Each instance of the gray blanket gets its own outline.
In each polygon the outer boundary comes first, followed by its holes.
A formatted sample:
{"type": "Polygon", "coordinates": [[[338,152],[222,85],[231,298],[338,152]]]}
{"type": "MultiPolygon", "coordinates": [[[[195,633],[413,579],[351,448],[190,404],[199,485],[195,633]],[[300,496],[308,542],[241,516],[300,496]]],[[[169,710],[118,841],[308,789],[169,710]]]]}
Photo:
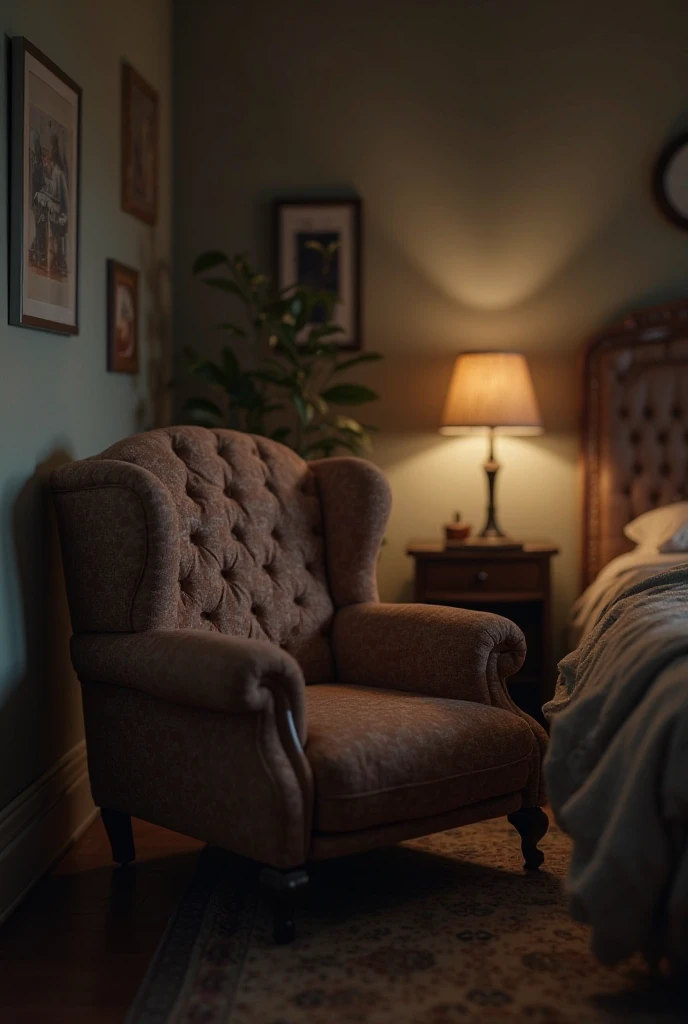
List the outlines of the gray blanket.
{"type": "Polygon", "coordinates": [[[592,949],[603,962],[613,964],[639,950],[653,963],[665,956],[676,972],[688,971],[688,569],[684,566],[646,579],[612,601],[598,623],[577,649],[560,663],[560,675],[554,698],[543,710],[553,725],[545,769],[549,798],[559,825],[572,837],[574,845],[568,878],[573,916],[592,925],[592,949]]]}

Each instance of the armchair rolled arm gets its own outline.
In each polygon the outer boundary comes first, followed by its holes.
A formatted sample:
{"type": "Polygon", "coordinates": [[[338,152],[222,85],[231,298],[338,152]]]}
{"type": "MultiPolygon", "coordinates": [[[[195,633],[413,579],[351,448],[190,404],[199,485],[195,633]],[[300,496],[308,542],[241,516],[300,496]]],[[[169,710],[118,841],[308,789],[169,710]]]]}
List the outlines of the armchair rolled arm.
{"type": "Polygon", "coordinates": [[[265,641],[233,637],[214,632],[187,629],[183,630],[153,630],[137,633],[75,634],[71,642],[72,661],[80,680],[119,685],[140,691],[172,702],[224,713],[261,712],[278,700],[286,704],[291,712],[300,742],[304,744],[306,733],[305,686],[302,672],[296,660],[276,645],[265,641]]]}
{"type": "Polygon", "coordinates": [[[514,708],[504,685],[506,679],[520,668],[526,655],[525,638],[515,623],[495,614],[441,606],[418,604],[361,603],[340,609],[335,617],[333,640],[338,677],[341,681],[418,692],[432,696],[459,699],[514,708]]]}

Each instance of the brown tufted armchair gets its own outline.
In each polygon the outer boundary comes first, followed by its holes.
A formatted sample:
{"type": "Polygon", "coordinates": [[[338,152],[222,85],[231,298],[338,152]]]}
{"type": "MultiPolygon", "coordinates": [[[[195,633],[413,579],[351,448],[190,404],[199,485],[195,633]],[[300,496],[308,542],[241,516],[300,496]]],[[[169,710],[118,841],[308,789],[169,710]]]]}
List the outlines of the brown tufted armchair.
{"type": "Polygon", "coordinates": [[[520,833],[527,868],[543,862],[537,843],[547,829],[540,778],[545,732],[511,703],[504,682],[524,661],[525,642],[516,625],[495,615],[445,607],[379,603],[375,564],[391,503],[387,482],[372,463],[340,457],[307,464],[288,449],[267,439],[226,430],[183,427],[157,430],[126,439],[96,457],[59,468],[52,477],[73,627],[72,658],[82,686],[91,786],[119,863],[134,860],[130,814],[197,837],[263,863],[263,881],[273,895],[276,939],[286,942],[293,934],[292,894],[308,879],[303,868],[309,860],[337,856],[505,814],[520,833]]]}

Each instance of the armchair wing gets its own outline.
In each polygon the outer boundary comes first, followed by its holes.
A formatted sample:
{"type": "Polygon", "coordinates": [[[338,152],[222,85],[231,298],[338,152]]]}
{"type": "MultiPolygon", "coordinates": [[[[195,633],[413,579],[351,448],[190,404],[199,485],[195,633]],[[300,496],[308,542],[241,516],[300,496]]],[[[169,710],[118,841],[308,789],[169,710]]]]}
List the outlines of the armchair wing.
{"type": "Polygon", "coordinates": [[[272,643],[195,630],[155,630],[136,634],[77,634],[72,641],[72,659],[83,686],[84,712],[89,738],[89,768],[94,799],[100,806],[134,815],[285,868],[304,862],[310,839],[313,795],[312,775],[302,747],[306,735],[305,684],[297,661],[272,643]]]}

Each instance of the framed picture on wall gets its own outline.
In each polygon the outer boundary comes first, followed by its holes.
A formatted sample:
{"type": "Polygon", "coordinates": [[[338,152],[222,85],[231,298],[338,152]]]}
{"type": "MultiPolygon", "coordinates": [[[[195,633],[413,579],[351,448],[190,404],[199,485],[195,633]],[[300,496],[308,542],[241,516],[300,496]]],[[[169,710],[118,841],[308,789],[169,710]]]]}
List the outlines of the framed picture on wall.
{"type": "Polygon", "coordinates": [[[122,133],[122,208],[152,226],[157,221],[158,174],[159,99],[156,91],[126,62],[122,67],[121,117],[122,133]]]}
{"type": "Polygon", "coordinates": [[[110,372],[136,374],[139,368],[139,344],[138,271],[111,259],[107,263],[107,284],[108,350],[107,367],[110,372]]]}
{"type": "Polygon", "coordinates": [[[78,333],[78,300],[81,89],[50,60],[23,37],[13,37],[11,45],[10,211],[10,285],[9,324],[74,335],[78,333]]]}
{"type": "MultiPolygon", "coordinates": [[[[280,289],[296,283],[332,292],[338,296],[332,319],[342,327],[342,332],[331,339],[346,349],[361,349],[361,199],[319,199],[314,200],[277,200],[274,207],[275,253],[276,259],[275,278],[280,289]]],[[[312,322],[303,331],[304,341],[310,328],[328,316],[324,305],[315,309],[312,322]]]]}

